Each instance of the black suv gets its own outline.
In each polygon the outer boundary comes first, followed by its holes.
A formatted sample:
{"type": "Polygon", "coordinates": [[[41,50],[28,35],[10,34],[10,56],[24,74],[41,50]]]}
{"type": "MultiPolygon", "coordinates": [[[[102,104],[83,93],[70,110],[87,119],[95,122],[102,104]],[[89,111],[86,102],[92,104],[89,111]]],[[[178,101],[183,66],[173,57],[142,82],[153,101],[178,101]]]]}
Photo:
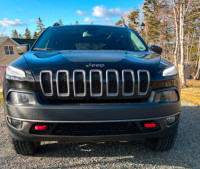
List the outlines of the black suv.
{"type": "Polygon", "coordinates": [[[80,25],[62,26],[56,25],[46,29],[37,40],[30,50],[28,45],[23,45],[18,47],[18,53],[23,55],[9,65],[6,71],[4,83],[5,113],[7,125],[14,149],[20,154],[28,155],[38,152],[41,141],[60,141],[75,142],[98,141],[125,140],[131,140],[137,138],[144,138],[151,149],[157,150],[168,150],[173,146],[178,127],[180,111],[179,79],[176,67],[160,57],[163,48],[156,46],[148,47],[139,35],[131,28],[116,26],[80,25]]]}

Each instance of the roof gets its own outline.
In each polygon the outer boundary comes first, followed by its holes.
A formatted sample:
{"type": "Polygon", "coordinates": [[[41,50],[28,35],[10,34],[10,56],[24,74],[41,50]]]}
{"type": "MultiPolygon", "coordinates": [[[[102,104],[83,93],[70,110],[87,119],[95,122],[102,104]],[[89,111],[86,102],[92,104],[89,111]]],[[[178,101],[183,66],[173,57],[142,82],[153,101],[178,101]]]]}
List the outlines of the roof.
{"type": "Polygon", "coordinates": [[[37,39],[25,39],[11,38],[20,45],[25,44],[30,44],[30,46],[32,46],[36,40],[37,39]]]}
{"type": "Polygon", "coordinates": [[[56,28],[54,29],[61,27],[104,27],[107,28],[105,27],[110,28],[117,28],[126,29],[130,27],[126,27],[118,25],[97,25],[93,24],[95,25],[91,24],[76,24],[74,25],[67,25],[53,26],[48,27],[51,28],[56,28]]]}
{"type": "Polygon", "coordinates": [[[15,43],[15,44],[20,45],[18,43],[9,37],[7,36],[1,36],[0,39],[0,45],[8,39],[9,39],[15,43]]]}

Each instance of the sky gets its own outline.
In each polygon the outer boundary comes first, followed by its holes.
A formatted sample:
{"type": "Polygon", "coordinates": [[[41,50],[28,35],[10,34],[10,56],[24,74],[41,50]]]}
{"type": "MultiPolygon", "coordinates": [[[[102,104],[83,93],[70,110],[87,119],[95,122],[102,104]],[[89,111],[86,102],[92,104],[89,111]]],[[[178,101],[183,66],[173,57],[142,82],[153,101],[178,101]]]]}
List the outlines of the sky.
{"type": "Polygon", "coordinates": [[[142,4],[143,0],[0,0],[0,34],[4,29],[4,35],[11,36],[12,29],[16,29],[19,33],[24,34],[26,28],[28,27],[32,34],[36,29],[37,24],[36,23],[40,16],[45,27],[51,26],[60,19],[62,20],[64,25],[70,24],[74,24],[76,20],[81,24],[89,24],[92,22],[95,24],[113,24],[125,13],[133,9],[139,9],[142,4]]]}

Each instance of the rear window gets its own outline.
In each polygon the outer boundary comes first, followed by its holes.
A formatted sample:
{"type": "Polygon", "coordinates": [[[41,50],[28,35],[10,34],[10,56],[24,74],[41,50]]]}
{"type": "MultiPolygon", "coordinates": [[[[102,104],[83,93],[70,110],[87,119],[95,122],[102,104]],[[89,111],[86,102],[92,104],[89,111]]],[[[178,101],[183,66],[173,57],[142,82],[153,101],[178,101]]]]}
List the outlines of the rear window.
{"type": "Polygon", "coordinates": [[[147,49],[146,45],[142,42],[138,35],[134,32],[128,29],[126,29],[114,27],[86,26],[59,26],[61,27],[50,28],[45,31],[36,43],[34,47],[34,49],[38,49],[61,50],[116,50],[137,51],[146,51],[147,49]]]}

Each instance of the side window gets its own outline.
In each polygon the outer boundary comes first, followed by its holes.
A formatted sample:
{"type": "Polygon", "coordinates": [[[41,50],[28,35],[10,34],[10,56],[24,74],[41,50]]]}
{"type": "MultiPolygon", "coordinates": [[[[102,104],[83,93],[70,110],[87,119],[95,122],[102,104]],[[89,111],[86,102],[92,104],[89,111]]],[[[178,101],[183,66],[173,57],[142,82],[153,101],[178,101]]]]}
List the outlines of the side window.
{"type": "Polygon", "coordinates": [[[14,47],[12,46],[4,46],[5,55],[14,55],[14,47]]]}
{"type": "Polygon", "coordinates": [[[146,49],[146,48],[139,38],[137,37],[135,33],[131,32],[131,39],[133,44],[141,51],[145,51],[146,49]]]}

